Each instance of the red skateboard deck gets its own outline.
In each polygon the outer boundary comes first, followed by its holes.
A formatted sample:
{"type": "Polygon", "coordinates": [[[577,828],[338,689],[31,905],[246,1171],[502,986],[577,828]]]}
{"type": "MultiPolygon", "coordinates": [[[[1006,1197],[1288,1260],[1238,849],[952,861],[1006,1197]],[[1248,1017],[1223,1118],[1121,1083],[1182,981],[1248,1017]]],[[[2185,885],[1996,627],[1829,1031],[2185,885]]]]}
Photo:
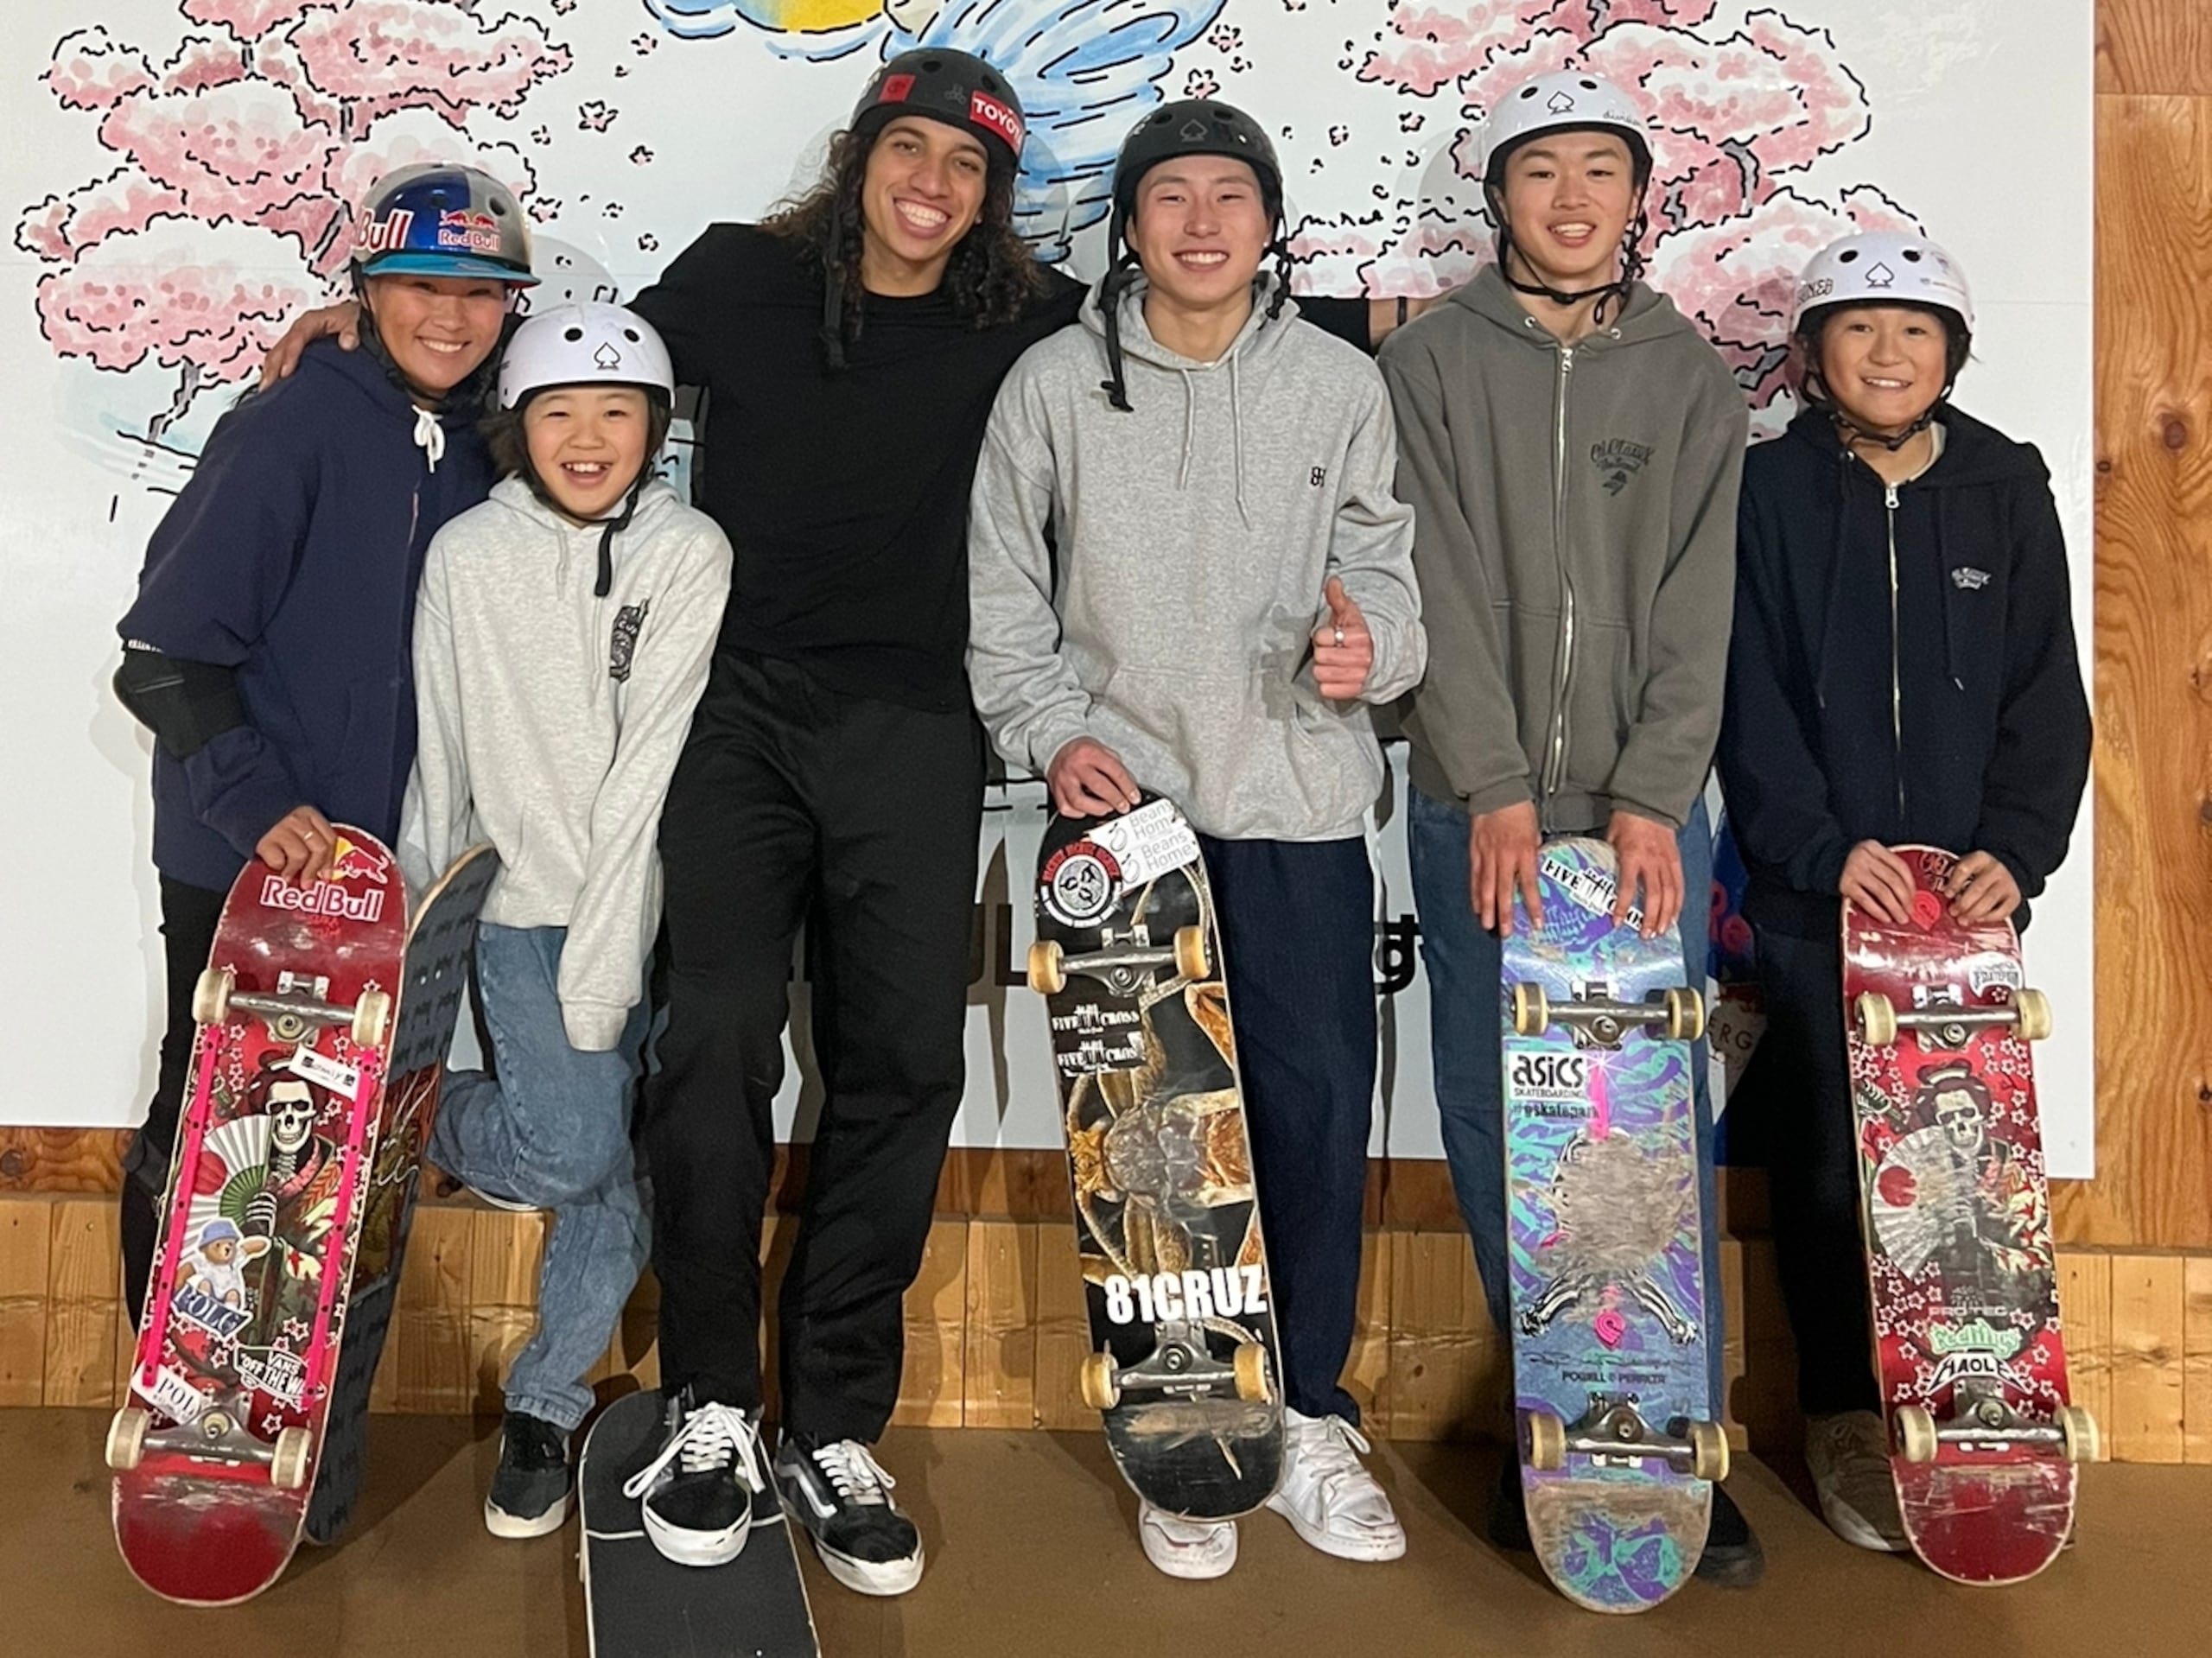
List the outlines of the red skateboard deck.
{"type": "Polygon", "coordinates": [[[117,1540],[130,1570],[155,1593],[190,1604],[229,1604],[262,1591],[281,1574],[302,1534],[340,1350],[399,983],[406,912],[404,882],[391,853],[362,831],[339,825],[339,851],[330,877],[300,887],[253,863],[233,883],[194,1004],[200,1026],[126,1406],[116,1414],[108,1439],[117,1540]]]}
{"type": "Polygon", "coordinates": [[[2024,987],[2017,936],[2008,920],[1968,924],[1955,920],[1940,889],[1956,860],[1938,848],[1895,848],[1914,873],[1910,924],[1886,923],[1847,902],[1842,908],[1843,984],[1877,1359],[1903,1519],[1914,1550],[1936,1572],[1964,1583],[1992,1585],[2030,1578],[2055,1559],[2072,1528],[2077,1461],[2097,1454],[2094,1421],[2069,1403],[2031,1043],[2048,1032],[2050,1010],[2041,994],[2024,987]]]}

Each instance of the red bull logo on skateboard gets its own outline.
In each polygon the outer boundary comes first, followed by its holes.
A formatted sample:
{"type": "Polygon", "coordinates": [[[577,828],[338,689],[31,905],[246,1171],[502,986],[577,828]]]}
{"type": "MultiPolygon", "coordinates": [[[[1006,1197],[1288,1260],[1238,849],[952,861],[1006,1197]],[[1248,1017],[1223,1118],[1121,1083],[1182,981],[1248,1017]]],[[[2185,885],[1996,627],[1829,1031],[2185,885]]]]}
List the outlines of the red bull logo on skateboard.
{"type": "Polygon", "coordinates": [[[364,880],[380,886],[387,885],[390,861],[386,855],[340,835],[336,839],[328,880],[339,882],[364,880]]]}
{"type": "Polygon", "coordinates": [[[294,887],[281,875],[271,873],[264,878],[260,895],[261,905],[268,908],[371,924],[380,918],[385,895],[380,887],[355,894],[333,880],[322,880],[308,887],[294,887]]]}

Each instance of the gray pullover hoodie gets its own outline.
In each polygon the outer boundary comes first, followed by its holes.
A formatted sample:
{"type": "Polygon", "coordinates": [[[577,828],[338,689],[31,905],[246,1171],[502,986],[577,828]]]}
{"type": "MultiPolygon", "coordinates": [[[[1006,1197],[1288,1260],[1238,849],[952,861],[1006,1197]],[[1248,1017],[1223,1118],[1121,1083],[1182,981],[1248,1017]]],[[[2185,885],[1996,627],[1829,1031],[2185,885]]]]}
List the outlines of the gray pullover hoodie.
{"type": "Polygon", "coordinates": [[[408,881],[419,888],[471,843],[491,841],[504,862],[483,914],[497,925],[567,928],[557,988],[568,1041],[579,1051],[611,1050],[639,996],[662,905],[656,835],[667,788],[705,681],[729,585],[732,553],[721,529],[656,479],[642,489],[630,527],[614,536],[610,594],[594,596],[601,525],[578,526],[543,504],[519,477],[496,484],[488,500],[447,524],[430,545],[419,594],[414,643],[419,728],[418,751],[404,804],[398,854],[408,881]]]}
{"type": "Polygon", "coordinates": [[[1706,782],[1720,721],[1732,597],[1736,504],[1747,433],[1745,402],[1719,355],[1667,299],[1638,283],[1614,323],[1567,347],[1528,314],[1493,266],[1386,341],[1380,359],[1401,423],[1399,492],[1416,510],[1415,556],[1433,656],[1404,720],[1414,786],[1478,815],[1533,799],[1548,834],[1602,828],[1616,807],[1680,829],[1706,782]]]}
{"type": "Polygon", "coordinates": [[[1004,759],[1041,775],[1067,741],[1087,734],[1116,753],[1141,785],[1178,801],[1196,828],[1219,838],[1321,841],[1357,835],[1384,778],[1367,703],[1392,700],[1419,679],[1427,657],[1411,556],[1412,514],[1391,492],[1395,459],[1390,406],[1375,365],[1358,351],[1298,319],[1294,303],[1268,320],[1264,295],[1227,353],[1211,365],[1183,358],[1154,341],[1145,322],[1141,278],[1119,302],[1131,413],[1113,410],[1101,385],[1107,367],[1096,290],[1077,322],[1034,346],[1016,363],[997,395],[976,480],[970,512],[970,675],[976,705],[1004,759]],[[1325,700],[1313,683],[1311,636],[1328,615],[1323,585],[1334,575],[1365,614],[1376,655],[1360,702],[1325,700]]]}

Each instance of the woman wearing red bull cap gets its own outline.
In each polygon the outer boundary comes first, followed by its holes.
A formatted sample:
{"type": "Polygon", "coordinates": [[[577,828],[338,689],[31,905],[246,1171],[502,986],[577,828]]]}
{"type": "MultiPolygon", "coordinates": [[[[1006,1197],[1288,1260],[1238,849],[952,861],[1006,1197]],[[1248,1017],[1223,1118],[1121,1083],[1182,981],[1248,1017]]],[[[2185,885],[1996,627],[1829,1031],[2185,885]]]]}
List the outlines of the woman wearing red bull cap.
{"type": "Polygon", "coordinates": [[[289,379],[244,399],[215,425],[191,478],[150,538],[137,600],[118,626],[125,647],[115,688],[127,708],[155,734],[153,855],[158,873],[168,990],[156,1092],[125,1159],[121,1212],[125,1296],[134,1324],[141,1315],[194,1027],[190,1001],[230,885],[250,859],[296,880],[326,872],[337,851],[334,818],[394,837],[416,741],[415,702],[408,647],[417,581],[430,539],[448,518],[485,499],[494,474],[477,432],[512,295],[532,282],[527,221],[507,188],[472,168],[424,164],[383,178],[363,201],[352,276],[364,313],[362,353],[311,346],[289,379]],[[464,211],[486,221],[457,227],[447,220],[464,211]]]}

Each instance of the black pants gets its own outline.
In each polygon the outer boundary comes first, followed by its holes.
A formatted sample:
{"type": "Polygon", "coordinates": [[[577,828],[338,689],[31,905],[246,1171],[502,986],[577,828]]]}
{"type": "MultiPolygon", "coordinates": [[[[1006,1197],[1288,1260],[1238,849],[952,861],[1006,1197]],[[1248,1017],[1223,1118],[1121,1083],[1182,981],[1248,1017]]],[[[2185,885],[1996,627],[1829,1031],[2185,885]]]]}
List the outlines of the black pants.
{"type": "Polygon", "coordinates": [[[809,1442],[877,1439],[896,1401],[903,1356],[902,1296],[919,1269],[951,1123],[960,1103],[983,765],[981,733],[971,714],[921,712],[829,691],[793,664],[725,651],[719,655],[673,779],[659,836],[667,895],[666,1024],[645,1090],[644,1142],[652,1178],[663,1382],[743,1407],[761,1403],[760,1240],[774,1152],[771,1105],[785,1074],[782,1046],[794,938],[811,914],[813,1046],[825,1089],[796,1240],[779,1299],[783,1426],[809,1442]]]}
{"type": "Polygon", "coordinates": [[[145,1120],[124,1155],[119,1223],[124,1299],[134,1329],[143,1315],[158,1229],[158,1209],[172,1159],[197,1031],[191,1012],[198,975],[207,967],[226,893],[181,883],[163,875],[158,878],[165,963],[166,1006],[156,1088],[145,1120]]]}
{"type": "Polygon", "coordinates": [[[1201,842],[1216,903],[1289,1406],[1311,1417],[1336,1414],[1357,1425],[1358,1408],[1339,1383],[1353,1335],[1363,1237],[1363,1208],[1376,1059],[1373,875],[1363,839],[1312,843],[1204,839],[1201,842]]]}
{"type": "Polygon", "coordinates": [[[1756,1102],[1769,1139],[1771,1221],[1780,1286],[1799,1354],[1798,1394],[1801,1408],[1808,1415],[1879,1407],[1872,1351],[1869,1274],[1863,1245],[1855,1121],[1850,1095],[1841,990],[1840,944],[1835,931],[1808,937],[1761,928],[1754,937],[1768,1025],[1740,1086],[1756,1102]]]}

